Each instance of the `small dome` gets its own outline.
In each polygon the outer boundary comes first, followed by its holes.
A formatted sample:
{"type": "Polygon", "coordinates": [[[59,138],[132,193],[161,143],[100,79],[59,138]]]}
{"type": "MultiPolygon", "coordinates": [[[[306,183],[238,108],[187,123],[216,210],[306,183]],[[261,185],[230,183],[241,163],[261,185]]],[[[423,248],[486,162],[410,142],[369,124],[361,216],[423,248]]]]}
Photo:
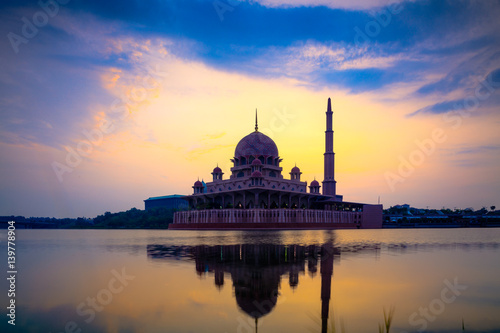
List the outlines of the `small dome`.
{"type": "Polygon", "coordinates": [[[253,165],[262,165],[262,162],[258,159],[254,159],[252,163],[250,164],[253,165]]]}
{"type": "Polygon", "coordinates": [[[203,185],[201,181],[197,180],[194,184],[194,187],[203,187],[203,185]]]}
{"type": "Polygon", "coordinates": [[[218,166],[213,169],[213,173],[222,173],[222,171],[218,166]]]}
{"type": "Polygon", "coordinates": [[[262,177],[262,173],[258,171],[254,171],[251,175],[251,177],[262,177]]]}
{"type": "Polygon", "coordinates": [[[310,185],[311,186],[313,187],[320,186],[318,181],[314,180],[313,180],[310,185]]]}
{"type": "Polygon", "coordinates": [[[296,166],[294,166],[291,171],[293,173],[300,173],[300,169],[296,166]]]}

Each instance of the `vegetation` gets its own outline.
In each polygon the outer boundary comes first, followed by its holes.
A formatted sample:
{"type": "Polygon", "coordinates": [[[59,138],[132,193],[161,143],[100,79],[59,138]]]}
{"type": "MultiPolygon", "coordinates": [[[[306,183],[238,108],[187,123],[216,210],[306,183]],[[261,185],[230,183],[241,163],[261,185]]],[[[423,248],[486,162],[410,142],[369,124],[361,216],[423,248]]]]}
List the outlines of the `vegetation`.
{"type": "Polygon", "coordinates": [[[497,206],[491,206],[489,211],[485,206],[478,210],[474,210],[471,208],[460,209],[456,208],[452,210],[448,208],[436,209],[423,209],[411,207],[398,206],[394,206],[383,210],[384,214],[391,215],[415,216],[444,215],[465,215],[470,216],[491,215],[495,210],[497,206]]]}
{"type": "Polygon", "coordinates": [[[392,307],[386,312],[385,307],[383,312],[384,314],[384,325],[380,324],[379,325],[379,333],[389,333],[393,318],[394,314],[394,307],[392,307]],[[385,331],[384,329],[385,327],[385,331]]]}
{"type": "Polygon", "coordinates": [[[103,215],[96,216],[93,221],[93,226],[88,226],[92,228],[104,228],[108,229],[123,228],[131,229],[138,228],[145,229],[143,228],[157,229],[168,228],[168,225],[173,222],[173,213],[178,210],[160,207],[144,210],[133,208],[125,212],[112,213],[107,212],[103,215]]]}
{"type": "MultiPolygon", "coordinates": [[[[379,324],[378,328],[380,333],[390,333],[390,329],[394,318],[394,314],[395,308],[390,306],[389,310],[383,309],[384,317],[384,324],[379,324]]],[[[337,332],[336,327],[335,318],[330,310],[330,315],[328,320],[329,324],[329,327],[325,327],[327,332],[335,333],[337,332]]],[[[308,315],[316,324],[323,331],[324,327],[322,325],[324,324],[321,317],[316,317],[312,315],[308,314],[308,315]]],[[[343,321],[341,317],[340,322],[340,333],[346,333],[343,321]]],[[[311,328],[310,331],[312,332],[316,332],[316,328],[311,328]]]]}
{"type": "Polygon", "coordinates": [[[111,213],[107,212],[92,219],[83,217],[58,219],[54,218],[44,218],[34,217],[26,218],[22,216],[6,216],[0,217],[1,221],[15,221],[21,225],[25,225],[29,228],[42,228],[65,229],[149,229],[155,229],[168,228],[168,225],[173,222],[173,215],[176,210],[159,207],[146,210],[141,210],[134,208],[124,212],[111,213]]]}

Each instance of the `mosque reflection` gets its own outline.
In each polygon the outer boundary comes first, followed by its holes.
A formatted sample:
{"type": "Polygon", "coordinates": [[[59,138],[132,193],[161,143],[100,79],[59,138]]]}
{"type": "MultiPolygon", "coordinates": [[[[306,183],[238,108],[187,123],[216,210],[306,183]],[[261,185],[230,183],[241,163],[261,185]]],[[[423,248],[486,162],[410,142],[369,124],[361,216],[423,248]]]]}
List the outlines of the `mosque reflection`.
{"type": "Polygon", "coordinates": [[[204,245],[194,246],[178,246],[148,245],[147,250],[148,257],[154,260],[185,259],[194,260],[197,274],[201,276],[209,272],[213,274],[216,288],[222,288],[226,283],[225,276],[230,275],[237,305],[244,312],[255,320],[256,331],[258,326],[258,319],[270,313],[275,307],[278,301],[282,278],[288,276],[288,282],[291,288],[297,288],[299,284],[299,273],[304,273],[306,264],[308,273],[313,277],[317,274],[318,266],[321,277],[321,294],[316,296],[321,303],[322,332],[326,332],[327,328],[333,271],[333,264],[340,254],[339,249],[334,248],[333,240],[320,245],[286,245],[264,244],[251,244],[208,246],[204,245]]]}

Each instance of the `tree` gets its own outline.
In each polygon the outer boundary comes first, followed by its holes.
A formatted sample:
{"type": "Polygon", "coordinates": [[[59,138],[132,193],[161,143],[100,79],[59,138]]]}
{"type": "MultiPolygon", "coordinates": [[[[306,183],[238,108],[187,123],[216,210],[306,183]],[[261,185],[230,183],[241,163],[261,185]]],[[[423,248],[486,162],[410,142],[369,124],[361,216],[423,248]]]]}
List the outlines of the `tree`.
{"type": "Polygon", "coordinates": [[[496,207],[497,206],[492,206],[490,207],[491,211],[495,211],[496,207]]]}
{"type": "Polygon", "coordinates": [[[487,211],[486,207],[483,207],[475,213],[479,214],[477,215],[483,215],[487,213],[487,211]]]}

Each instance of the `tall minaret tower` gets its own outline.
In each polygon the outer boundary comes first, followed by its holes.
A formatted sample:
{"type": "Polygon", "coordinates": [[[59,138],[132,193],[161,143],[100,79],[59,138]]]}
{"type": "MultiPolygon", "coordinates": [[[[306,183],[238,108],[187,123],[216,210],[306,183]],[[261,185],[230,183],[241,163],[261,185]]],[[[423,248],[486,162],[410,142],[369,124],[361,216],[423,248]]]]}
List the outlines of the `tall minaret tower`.
{"type": "Polygon", "coordinates": [[[323,195],[334,196],[336,195],[336,182],[334,176],[334,159],[335,155],[333,149],[333,135],[334,133],[332,128],[333,118],[333,114],[331,104],[331,100],[332,99],[328,98],[328,103],[326,115],[325,147],[324,160],[324,170],[323,191],[323,195]]]}

